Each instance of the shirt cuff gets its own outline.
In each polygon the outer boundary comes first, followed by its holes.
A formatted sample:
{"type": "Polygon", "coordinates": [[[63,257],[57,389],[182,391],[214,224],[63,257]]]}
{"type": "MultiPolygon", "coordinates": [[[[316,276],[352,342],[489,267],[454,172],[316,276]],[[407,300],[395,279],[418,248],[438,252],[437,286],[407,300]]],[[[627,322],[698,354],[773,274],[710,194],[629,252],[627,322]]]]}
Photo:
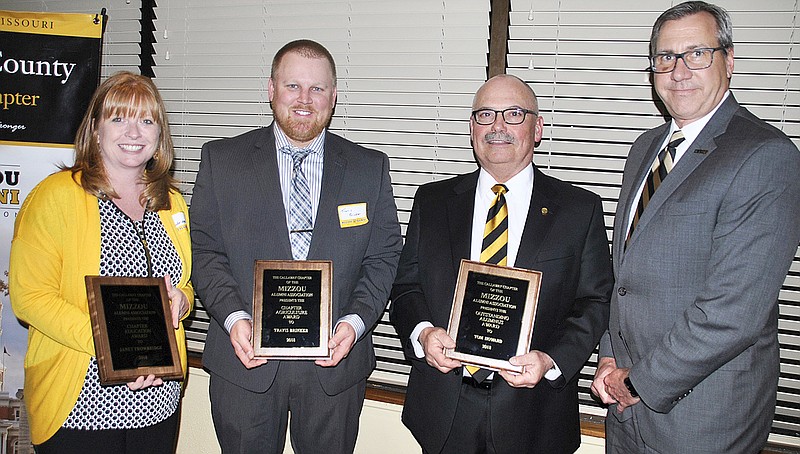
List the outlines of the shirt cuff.
{"type": "Polygon", "coordinates": [[[411,333],[410,338],[411,344],[413,348],[415,356],[418,358],[424,358],[425,355],[424,350],[419,340],[420,335],[422,330],[427,329],[425,328],[433,327],[432,322],[424,321],[419,323],[411,333]]]}
{"type": "Polygon", "coordinates": [[[226,330],[229,334],[233,326],[237,321],[242,320],[252,320],[252,317],[245,311],[236,311],[232,313],[225,319],[224,326],[226,330]]]}
{"type": "Polygon", "coordinates": [[[562,376],[562,373],[560,369],[557,364],[556,365],[554,361],[552,368],[547,371],[544,375],[544,378],[548,380],[549,381],[554,381],[558,379],[558,378],[562,376]]]}
{"type": "Polygon", "coordinates": [[[360,339],[365,332],[366,328],[364,323],[360,316],[356,314],[347,314],[339,319],[336,324],[336,327],[334,327],[334,333],[337,326],[343,322],[350,324],[356,333],[356,340],[360,339]]]}

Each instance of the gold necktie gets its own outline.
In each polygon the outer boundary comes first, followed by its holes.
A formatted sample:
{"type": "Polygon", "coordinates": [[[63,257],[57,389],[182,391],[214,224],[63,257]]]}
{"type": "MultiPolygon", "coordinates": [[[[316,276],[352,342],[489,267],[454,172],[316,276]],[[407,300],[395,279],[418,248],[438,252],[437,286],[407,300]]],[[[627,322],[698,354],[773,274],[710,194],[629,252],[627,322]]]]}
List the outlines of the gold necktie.
{"type": "MultiPolygon", "coordinates": [[[[506,186],[501,184],[497,184],[492,187],[495,197],[488,211],[487,220],[485,224],[480,261],[482,262],[504,266],[507,266],[508,228],[508,211],[504,194],[509,191],[506,186]]],[[[464,366],[473,378],[479,383],[483,381],[491,374],[490,370],[480,368],[476,366],[464,366]]]]}
{"type": "Polygon", "coordinates": [[[649,174],[642,190],[638,205],[636,211],[632,220],[627,239],[629,240],[645,208],[656,190],[672,169],[673,168],[676,149],[685,139],[684,135],[680,130],[676,130],[671,136],[668,144],[658,155],[652,166],[649,174]]]}
{"type": "Polygon", "coordinates": [[[501,184],[497,184],[492,187],[495,197],[489,209],[484,230],[482,249],[480,256],[481,262],[506,266],[507,262],[508,230],[508,211],[504,194],[508,192],[507,186],[501,184]]]}

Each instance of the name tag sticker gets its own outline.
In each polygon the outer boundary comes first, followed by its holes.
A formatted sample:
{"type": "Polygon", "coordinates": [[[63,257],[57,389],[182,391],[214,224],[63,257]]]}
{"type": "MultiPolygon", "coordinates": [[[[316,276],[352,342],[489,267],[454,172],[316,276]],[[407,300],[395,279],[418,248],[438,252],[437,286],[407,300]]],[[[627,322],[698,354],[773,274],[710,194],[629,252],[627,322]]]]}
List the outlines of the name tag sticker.
{"type": "Polygon", "coordinates": [[[367,203],[357,203],[338,206],[338,211],[340,226],[342,228],[354,227],[364,225],[368,223],[367,212],[367,203]]]}
{"type": "Polygon", "coordinates": [[[172,216],[173,221],[177,230],[183,230],[187,228],[187,224],[185,215],[181,212],[177,212],[179,213],[174,213],[172,216]]]}

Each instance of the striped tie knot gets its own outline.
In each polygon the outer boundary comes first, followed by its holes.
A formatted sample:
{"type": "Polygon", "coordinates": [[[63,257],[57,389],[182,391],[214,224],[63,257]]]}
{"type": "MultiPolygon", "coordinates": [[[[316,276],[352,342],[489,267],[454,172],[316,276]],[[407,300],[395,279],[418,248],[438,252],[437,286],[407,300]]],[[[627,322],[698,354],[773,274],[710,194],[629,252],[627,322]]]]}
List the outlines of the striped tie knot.
{"type": "Polygon", "coordinates": [[[314,150],[303,148],[297,148],[290,146],[285,146],[281,148],[281,151],[291,156],[293,161],[293,168],[294,172],[303,172],[301,167],[303,160],[314,150]]]}
{"type": "Polygon", "coordinates": [[[667,150],[668,150],[673,160],[674,160],[675,155],[677,147],[685,140],[685,137],[681,130],[677,130],[672,133],[669,142],[667,146],[667,150]]]}

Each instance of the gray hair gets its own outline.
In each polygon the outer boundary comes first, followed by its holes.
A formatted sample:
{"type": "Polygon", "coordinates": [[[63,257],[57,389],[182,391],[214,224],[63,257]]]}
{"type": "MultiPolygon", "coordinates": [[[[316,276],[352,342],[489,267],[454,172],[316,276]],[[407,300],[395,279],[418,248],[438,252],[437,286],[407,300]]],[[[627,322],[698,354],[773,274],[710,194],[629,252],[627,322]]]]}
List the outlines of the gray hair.
{"type": "Polygon", "coordinates": [[[731,18],[726,10],[718,6],[701,1],[688,1],[672,7],[661,14],[653,25],[650,41],[650,56],[654,57],[657,51],[657,42],[662,28],[666,22],[679,19],[696,14],[705,12],[712,15],[717,25],[717,34],[718,46],[722,47],[726,52],[734,47],[733,40],[733,30],[731,18]]]}

